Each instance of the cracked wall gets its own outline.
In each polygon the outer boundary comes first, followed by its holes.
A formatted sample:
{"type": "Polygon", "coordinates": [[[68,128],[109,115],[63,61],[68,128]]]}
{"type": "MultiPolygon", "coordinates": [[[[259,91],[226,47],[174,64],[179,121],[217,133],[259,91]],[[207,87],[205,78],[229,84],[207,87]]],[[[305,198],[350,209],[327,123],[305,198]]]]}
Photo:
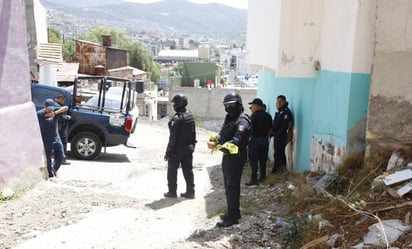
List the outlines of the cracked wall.
{"type": "Polygon", "coordinates": [[[371,78],[371,88],[369,100],[369,106],[366,136],[369,150],[373,150],[374,146],[379,144],[380,147],[412,147],[412,72],[410,68],[412,64],[412,18],[410,11],[412,8],[412,2],[405,0],[398,0],[394,1],[387,0],[383,1],[378,1],[376,20],[376,33],[373,66],[371,78]]]}

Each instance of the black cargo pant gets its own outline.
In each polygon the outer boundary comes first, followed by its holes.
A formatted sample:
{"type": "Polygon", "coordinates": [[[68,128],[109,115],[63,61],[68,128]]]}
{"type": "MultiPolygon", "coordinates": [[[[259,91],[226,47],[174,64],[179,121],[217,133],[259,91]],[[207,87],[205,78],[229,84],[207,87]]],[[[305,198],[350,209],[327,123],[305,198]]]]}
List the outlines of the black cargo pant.
{"type": "Polygon", "coordinates": [[[286,157],[285,153],[286,141],[287,138],[276,140],[274,140],[274,168],[273,166],[272,172],[276,172],[280,171],[281,172],[285,172],[286,170],[286,157]]]}
{"type": "Polygon", "coordinates": [[[181,165],[183,174],[186,184],[186,193],[194,193],[194,184],[193,163],[193,159],[194,145],[187,145],[185,146],[179,146],[176,150],[175,154],[171,155],[168,161],[167,179],[168,183],[169,192],[176,192],[177,188],[177,174],[179,166],[181,165]]]}
{"type": "Polygon", "coordinates": [[[238,219],[235,217],[240,217],[240,189],[241,177],[245,163],[247,159],[247,154],[246,150],[242,150],[238,155],[232,155],[224,154],[222,161],[222,166],[224,181],[227,205],[227,211],[228,217],[233,217],[233,219],[238,219]]]}
{"type": "Polygon", "coordinates": [[[264,179],[266,176],[266,163],[268,158],[268,154],[269,144],[268,137],[260,136],[252,136],[248,146],[248,155],[249,163],[251,167],[251,180],[257,180],[257,177],[258,169],[260,174],[260,178],[264,179]]]}

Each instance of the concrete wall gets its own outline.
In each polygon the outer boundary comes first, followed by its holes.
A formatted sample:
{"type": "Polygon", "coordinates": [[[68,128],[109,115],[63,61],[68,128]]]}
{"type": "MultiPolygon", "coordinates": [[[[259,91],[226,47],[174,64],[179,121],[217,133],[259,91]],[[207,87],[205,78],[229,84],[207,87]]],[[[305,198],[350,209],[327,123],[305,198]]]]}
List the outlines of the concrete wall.
{"type": "MultiPolygon", "coordinates": [[[[249,1],[249,20],[253,25],[248,26],[248,49],[257,49],[261,52],[253,52],[252,64],[259,66],[259,85],[257,95],[267,102],[274,103],[277,95],[283,94],[287,97],[295,117],[295,131],[297,135],[294,147],[297,161],[293,163],[295,170],[333,171],[349,153],[364,149],[365,145],[364,137],[370,82],[370,72],[373,50],[375,5],[375,1],[339,0],[332,1],[320,0],[277,0],[270,3],[253,1],[249,1]],[[272,46],[264,42],[260,46],[252,43],[261,28],[255,29],[255,25],[261,25],[270,34],[280,32],[277,41],[272,46]],[[265,54],[278,54],[278,57],[271,58],[272,63],[268,63],[265,54]],[[261,20],[273,20],[273,15],[280,19],[270,23],[261,20]],[[281,6],[281,13],[274,7],[281,6]]],[[[273,105],[267,109],[273,117],[276,111],[273,105]]]]}
{"type": "Polygon", "coordinates": [[[412,145],[412,74],[411,66],[412,64],[412,27],[410,24],[412,20],[411,14],[412,2],[407,0],[384,0],[378,2],[376,18],[376,37],[371,84],[370,101],[367,126],[367,137],[368,143],[372,148],[376,145],[380,144],[384,146],[399,146],[411,149],[412,145]]]}
{"type": "Polygon", "coordinates": [[[1,139],[0,148],[0,190],[5,187],[18,188],[26,187],[40,180],[42,175],[39,168],[45,166],[43,151],[43,146],[34,105],[31,101],[30,90],[30,84],[27,41],[25,13],[24,1],[0,1],[0,12],[2,13],[0,17],[0,62],[0,135],[1,139]]]}
{"type": "Polygon", "coordinates": [[[170,117],[174,112],[170,101],[176,93],[183,93],[188,99],[188,108],[194,115],[200,126],[213,130],[219,130],[221,121],[223,121],[226,114],[223,104],[224,97],[227,93],[234,92],[238,93],[242,98],[243,105],[246,113],[250,114],[248,102],[252,101],[256,96],[256,89],[246,88],[214,88],[209,90],[206,88],[178,87],[173,87],[169,94],[169,99],[168,112],[170,117]]]}
{"type": "Polygon", "coordinates": [[[26,18],[28,37],[28,43],[27,41],[29,56],[29,63],[30,71],[35,77],[39,77],[37,70],[37,64],[35,60],[37,56],[37,50],[40,43],[48,43],[47,17],[47,12],[45,8],[41,4],[39,0],[25,0],[26,8],[26,18]]]}

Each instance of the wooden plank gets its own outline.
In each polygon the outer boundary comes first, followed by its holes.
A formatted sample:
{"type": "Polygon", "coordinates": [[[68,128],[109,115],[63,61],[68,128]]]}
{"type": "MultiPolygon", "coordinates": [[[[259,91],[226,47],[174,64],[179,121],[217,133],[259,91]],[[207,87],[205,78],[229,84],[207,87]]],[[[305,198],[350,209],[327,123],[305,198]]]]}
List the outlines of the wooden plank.
{"type": "Polygon", "coordinates": [[[330,235],[326,235],[322,237],[321,237],[310,242],[302,246],[300,249],[308,249],[316,245],[324,242],[328,240],[329,236],[330,235]]]}

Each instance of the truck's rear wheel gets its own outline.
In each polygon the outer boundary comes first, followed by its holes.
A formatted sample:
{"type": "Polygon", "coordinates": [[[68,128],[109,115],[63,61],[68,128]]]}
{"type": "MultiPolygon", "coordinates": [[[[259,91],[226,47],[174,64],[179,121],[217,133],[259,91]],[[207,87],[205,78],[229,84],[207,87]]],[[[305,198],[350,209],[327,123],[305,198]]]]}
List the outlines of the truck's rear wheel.
{"type": "Polygon", "coordinates": [[[98,136],[91,132],[80,132],[79,134],[75,135],[71,142],[71,151],[74,156],[79,159],[87,160],[91,160],[95,158],[100,154],[102,146],[102,144],[98,136]]]}

